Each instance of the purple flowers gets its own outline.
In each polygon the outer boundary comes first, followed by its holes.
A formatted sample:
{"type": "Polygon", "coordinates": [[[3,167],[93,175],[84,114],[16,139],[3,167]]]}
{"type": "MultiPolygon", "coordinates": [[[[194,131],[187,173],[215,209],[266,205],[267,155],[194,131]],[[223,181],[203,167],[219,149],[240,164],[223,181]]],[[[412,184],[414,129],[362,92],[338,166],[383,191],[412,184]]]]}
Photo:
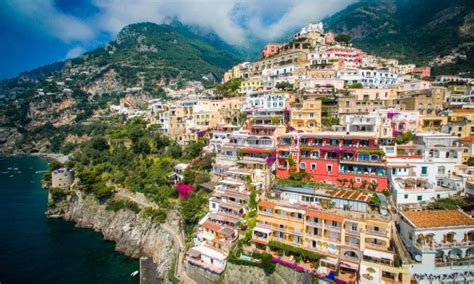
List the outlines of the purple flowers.
{"type": "Polygon", "coordinates": [[[269,166],[273,165],[274,161],[275,163],[276,157],[276,151],[273,151],[271,155],[266,159],[266,164],[269,166]]]}
{"type": "Polygon", "coordinates": [[[292,263],[279,258],[274,256],[272,256],[272,260],[275,262],[293,269],[299,272],[305,272],[305,268],[295,263],[292,263]]]}

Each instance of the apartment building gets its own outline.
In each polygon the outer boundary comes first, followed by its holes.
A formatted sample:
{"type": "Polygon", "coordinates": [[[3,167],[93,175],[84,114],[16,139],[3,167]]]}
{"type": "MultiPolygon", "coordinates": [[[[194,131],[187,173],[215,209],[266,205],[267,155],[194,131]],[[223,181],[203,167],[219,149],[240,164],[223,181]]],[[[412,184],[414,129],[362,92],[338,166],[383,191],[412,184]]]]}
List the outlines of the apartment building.
{"type": "Polygon", "coordinates": [[[460,143],[459,138],[443,133],[417,133],[411,145],[405,145],[385,146],[384,150],[386,154],[387,166],[389,169],[389,177],[394,201],[398,205],[404,205],[431,202],[439,198],[451,197],[463,190],[463,182],[461,178],[455,175],[458,167],[462,164],[464,149],[460,143]]]}
{"type": "Polygon", "coordinates": [[[295,131],[300,132],[317,132],[321,131],[321,115],[322,105],[321,100],[315,99],[307,99],[300,102],[295,102],[291,104],[290,111],[290,125],[295,131]]]}
{"type": "Polygon", "coordinates": [[[333,281],[344,281],[344,283],[355,283],[368,281],[375,279],[380,279],[379,283],[407,283],[408,272],[406,267],[399,266],[395,261],[398,253],[391,243],[392,227],[392,221],[390,216],[382,216],[375,212],[367,214],[337,209],[327,209],[287,203],[283,201],[265,200],[258,203],[257,225],[253,230],[252,241],[255,249],[271,251],[268,245],[272,241],[282,243],[311,251],[325,256],[320,262],[317,272],[318,276],[324,281],[330,274],[334,275],[338,266],[338,273],[333,281]],[[373,267],[368,273],[360,263],[369,265],[373,267]]]}
{"type": "Polygon", "coordinates": [[[377,140],[371,134],[365,135],[361,134],[355,135],[333,132],[309,133],[297,133],[293,132],[279,136],[276,150],[277,154],[276,171],[277,178],[285,179],[289,178],[293,173],[302,172],[306,173],[307,177],[315,181],[333,184],[340,185],[344,182],[353,186],[369,188],[373,190],[382,191],[388,188],[388,183],[386,175],[386,164],[384,158],[384,154],[377,140]],[[293,164],[289,163],[293,160],[293,164]]]}
{"type": "Polygon", "coordinates": [[[474,276],[472,268],[474,265],[474,220],[465,213],[455,209],[453,210],[439,210],[409,211],[401,212],[399,222],[401,238],[404,244],[410,253],[413,260],[409,267],[412,275],[411,279],[412,283],[470,283],[474,281],[474,276]]]}

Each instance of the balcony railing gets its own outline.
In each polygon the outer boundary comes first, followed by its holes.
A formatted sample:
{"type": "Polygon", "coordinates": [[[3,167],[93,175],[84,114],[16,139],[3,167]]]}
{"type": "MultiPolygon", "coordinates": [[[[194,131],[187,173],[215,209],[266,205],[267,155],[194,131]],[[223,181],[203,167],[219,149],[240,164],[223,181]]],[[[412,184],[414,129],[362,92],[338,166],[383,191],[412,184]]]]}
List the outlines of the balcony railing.
{"type": "Polygon", "coordinates": [[[426,243],[422,244],[416,243],[415,246],[420,249],[427,250],[431,250],[441,248],[448,248],[467,247],[473,247],[474,245],[474,241],[463,241],[461,242],[445,242],[437,243],[439,242],[426,243]]]}
{"type": "Polygon", "coordinates": [[[366,242],[365,244],[366,248],[370,248],[378,250],[387,250],[387,249],[386,245],[370,243],[371,242],[366,242]]]}
{"type": "Polygon", "coordinates": [[[456,266],[470,266],[474,265],[474,258],[470,258],[466,259],[462,259],[456,260],[452,259],[444,261],[442,261],[437,259],[435,262],[435,266],[437,267],[456,266]]]}
{"type": "Polygon", "coordinates": [[[372,235],[374,235],[378,236],[387,237],[388,231],[386,230],[382,230],[378,231],[367,229],[366,233],[372,235]]]}

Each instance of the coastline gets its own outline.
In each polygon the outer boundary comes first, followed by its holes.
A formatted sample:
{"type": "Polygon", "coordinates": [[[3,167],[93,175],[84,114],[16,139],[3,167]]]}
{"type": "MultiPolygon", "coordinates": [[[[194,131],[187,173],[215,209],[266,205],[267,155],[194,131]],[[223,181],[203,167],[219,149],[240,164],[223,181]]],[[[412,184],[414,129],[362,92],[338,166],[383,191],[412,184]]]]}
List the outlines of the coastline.
{"type": "Polygon", "coordinates": [[[55,160],[61,163],[62,164],[68,161],[69,159],[69,155],[66,155],[58,153],[33,153],[29,154],[24,154],[24,156],[36,156],[43,157],[50,160],[55,160]]]}

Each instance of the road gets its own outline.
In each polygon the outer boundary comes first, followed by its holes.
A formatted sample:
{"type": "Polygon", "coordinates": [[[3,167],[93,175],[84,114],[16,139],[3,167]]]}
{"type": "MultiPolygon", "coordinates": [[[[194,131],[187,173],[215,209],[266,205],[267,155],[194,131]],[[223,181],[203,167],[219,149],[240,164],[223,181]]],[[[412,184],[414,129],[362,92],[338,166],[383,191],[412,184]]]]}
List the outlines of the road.
{"type": "MultiPolygon", "coordinates": [[[[175,276],[183,283],[188,284],[195,284],[196,282],[187,275],[184,269],[185,246],[184,237],[182,233],[183,231],[179,226],[175,229],[168,224],[164,223],[160,226],[169,233],[174,239],[176,250],[175,276]]],[[[122,197],[132,201],[144,207],[158,208],[157,204],[148,200],[143,194],[137,193],[133,193],[125,189],[117,188],[116,196],[122,197]]]]}

